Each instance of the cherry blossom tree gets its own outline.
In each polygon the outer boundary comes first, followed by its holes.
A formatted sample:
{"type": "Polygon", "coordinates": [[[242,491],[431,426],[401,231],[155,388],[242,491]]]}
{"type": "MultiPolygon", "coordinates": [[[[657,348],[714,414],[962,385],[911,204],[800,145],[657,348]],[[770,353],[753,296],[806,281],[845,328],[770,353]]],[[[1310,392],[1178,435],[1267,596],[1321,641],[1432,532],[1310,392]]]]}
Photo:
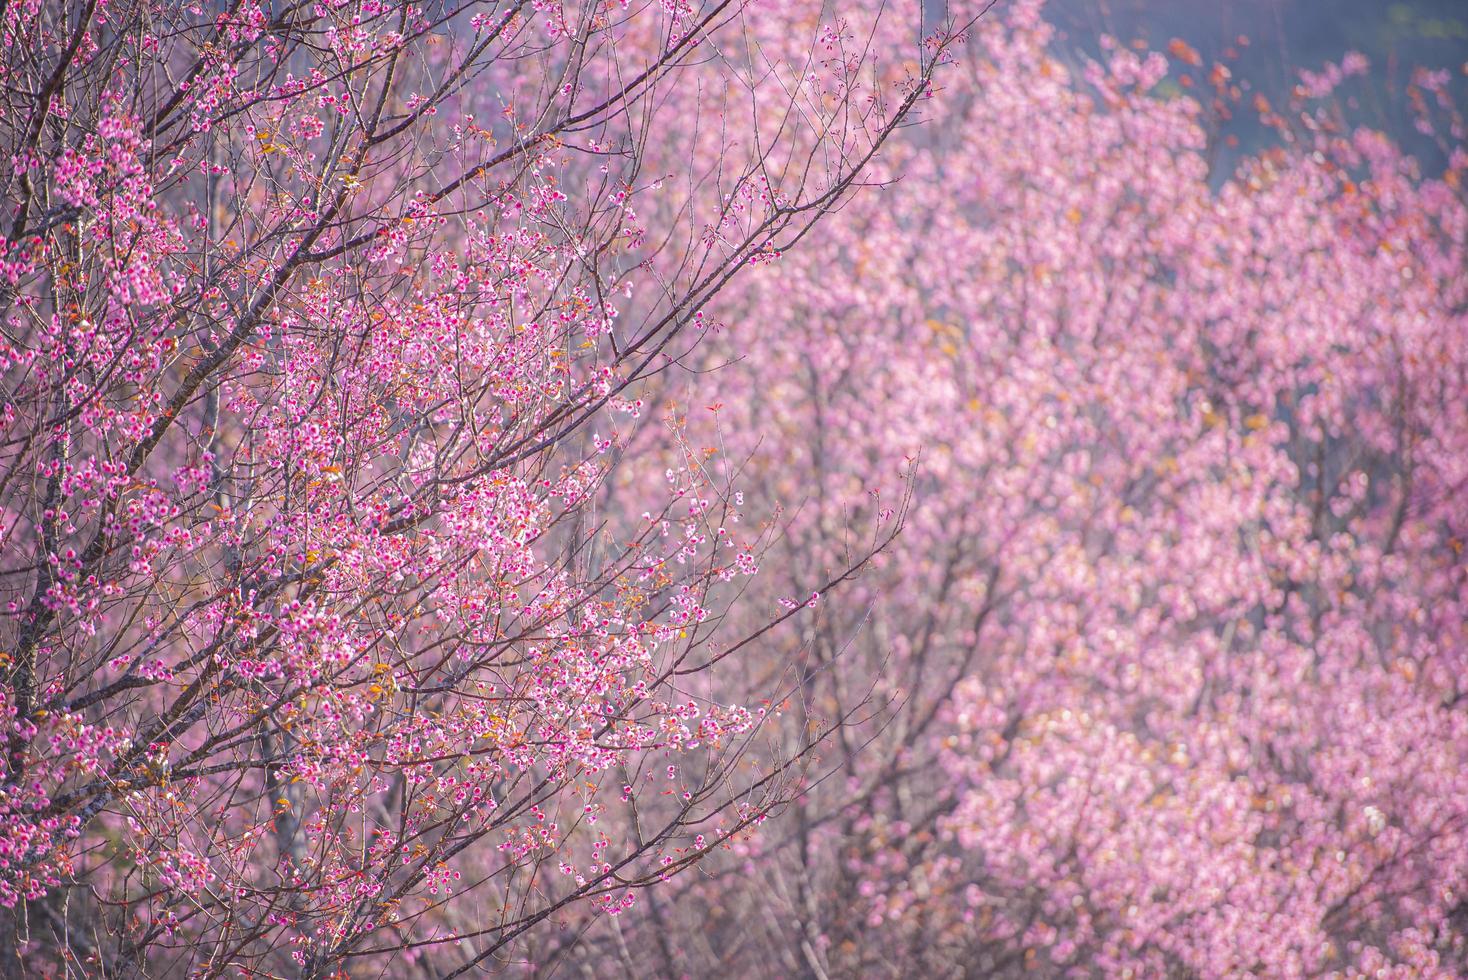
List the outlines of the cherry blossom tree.
{"type": "MultiPolygon", "coordinates": [[[[1468,700],[1468,562],[1468,215],[1466,139],[1442,73],[1419,72],[1410,95],[1450,167],[1427,176],[1384,135],[1353,124],[1348,91],[1366,67],[1357,55],[1302,76],[1289,102],[1277,107],[1179,40],[1163,53],[1108,41],[1100,62],[1063,54],[1034,3],[1010,3],[978,29],[931,120],[885,160],[898,184],[853,204],[834,234],[744,281],[716,307],[731,325],[723,348],[703,348],[708,368],[668,394],[692,410],[758,499],[779,502],[780,543],[766,560],[797,578],[844,566],[904,485],[916,495],[902,538],[866,576],[770,649],[770,668],[796,663],[801,677],[787,710],[814,726],[845,720],[803,782],[799,802],[769,831],[582,941],[585,958],[624,955],[634,974],[805,976],[1459,976],[1468,970],[1468,700]],[[1226,174],[1215,173],[1217,119],[1249,111],[1276,133],[1273,145],[1226,174]]],[[[773,605],[779,584],[753,584],[773,605]]]]}
{"type": "MultiPolygon", "coordinates": [[[[735,665],[810,610],[808,601],[736,618],[727,616],[777,529],[742,520],[737,474],[710,469],[636,394],[698,348],[710,302],[745,270],[784,254],[856,193],[877,153],[921,101],[963,30],[876,8],[842,23],[816,17],[768,50],[746,2],[540,2],[23,0],[0,7],[1,137],[9,152],[0,228],[0,511],[4,748],[0,760],[0,906],[4,973],[344,976],[364,968],[457,977],[529,953],[539,931],[589,909],[608,916],[749,832],[795,793],[821,731],[794,752],[763,736],[781,678],[753,702],[735,665]],[[649,171],[649,143],[676,131],[717,139],[719,153],[649,171]],[[672,453],[634,453],[637,432],[669,433],[672,453]]],[[[892,538],[896,514],[847,566],[802,582],[803,596],[837,586],[892,538]]]]}

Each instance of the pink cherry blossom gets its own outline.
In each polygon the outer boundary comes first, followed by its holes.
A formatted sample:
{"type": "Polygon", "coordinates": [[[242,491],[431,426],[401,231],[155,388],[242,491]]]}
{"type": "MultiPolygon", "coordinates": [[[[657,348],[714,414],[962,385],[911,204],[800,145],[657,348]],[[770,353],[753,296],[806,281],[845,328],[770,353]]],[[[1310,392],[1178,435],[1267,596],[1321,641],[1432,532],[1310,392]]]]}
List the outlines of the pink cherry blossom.
{"type": "Polygon", "coordinates": [[[793,630],[816,611],[759,612],[759,626],[735,634],[723,622],[770,544],[768,529],[741,521],[741,486],[674,437],[666,454],[641,449],[643,388],[702,342],[710,302],[757,266],[790,257],[855,195],[886,142],[930,93],[958,32],[921,39],[911,16],[811,22],[801,58],[763,59],[756,6],[737,0],[692,3],[323,1],[303,3],[25,0],[0,11],[0,78],[14,95],[0,116],[9,162],[0,217],[0,539],[4,539],[0,774],[0,973],[340,976],[405,967],[456,977],[538,948],[539,935],[584,912],[616,914],[752,830],[790,799],[801,760],[764,752],[765,705],[746,700],[745,663],[762,638],[793,630]],[[647,142],[678,127],[723,139],[715,170],[649,171],[647,142]]]}

